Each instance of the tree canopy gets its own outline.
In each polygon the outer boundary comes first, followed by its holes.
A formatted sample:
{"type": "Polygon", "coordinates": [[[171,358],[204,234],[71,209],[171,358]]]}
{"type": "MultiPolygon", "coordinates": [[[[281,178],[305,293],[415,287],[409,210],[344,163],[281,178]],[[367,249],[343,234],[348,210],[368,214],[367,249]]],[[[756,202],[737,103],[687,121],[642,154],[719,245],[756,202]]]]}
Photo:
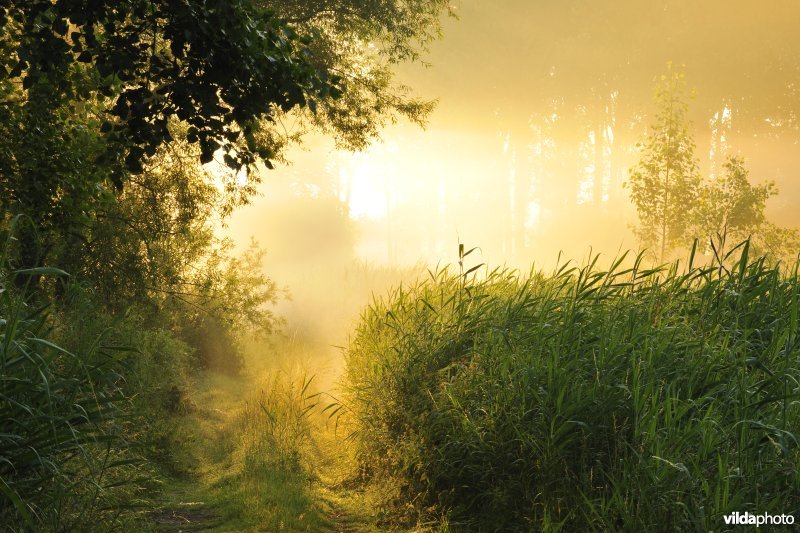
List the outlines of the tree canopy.
{"type": "MultiPolygon", "coordinates": [[[[170,140],[169,122],[173,117],[190,125],[188,141],[200,144],[202,162],[209,162],[218,148],[225,150],[225,162],[236,169],[253,163],[257,155],[268,162],[274,153],[255,134],[258,120],[271,120],[276,110],[288,111],[296,106],[314,107],[315,100],[339,96],[338,77],[312,64],[308,36],[302,37],[270,11],[256,8],[249,0],[237,0],[221,3],[201,0],[189,2],[131,0],[115,1],[41,0],[25,1],[5,0],[3,7],[3,48],[12,52],[4,55],[1,76],[21,82],[21,99],[48,98],[52,106],[64,98],[81,103],[98,99],[108,102],[100,131],[123,153],[128,171],[141,172],[143,157],[152,156],[159,145],[170,140]]],[[[113,175],[117,186],[121,185],[120,174],[113,175]]]]}
{"type": "Polygon", "coordinates": [[[381,126],[402,116],[421,125],[433,107],[433,102],[416,97],[408,86],[396,81],[393,67],[400,62],[422,60],[429,43],[441,36],[441,17],[443,13],[455,14],[449,0],[383,0],[375,1],[353,0],[259,0],[259,5],[274,11],[302,34],[312,36],[308,46],[313,55],[315,65],[337,75],[342,94],[340,98],[328,98],[321,101],[316,113],[305,115],[307,126],[320,129],[334,136],[340,146],[351,149],[361,149],[377,136],[381,126]]]}
{"type": "MultiPolygon", "coordinates": [[[[3,214],[23,213],[37,230],[23,230],[17,237],[16,265],[35,266],[54,256],[75,258],[101,245],[97,240],[111,213],[139,216],[123,219],[133,237],[130,250],[142,257],[159,247],[132,245],[158,236],[140,214],[165,212],[164,221],[179,217],[185,229],[184,206],[205,206],[192,214],[213,213],[223,216],[253,193],[257,175],[244,182],[235,174],[261,160],[270,168],[288,142],[297,139],[282,128],[287,114],[294,114],[308,128],[317,128],[334,136],[341,145],[359,149],[376,136],[381,125],[402,115],[421,123],[433,104],[411,96],[410,89],[394,82],[391,66],[398,62],[418,59],[427,42],[439,35],[439,16],[449,5],[441,0],[371,2],[335,0],[315,2],[236,0],[222,3],[205,0],[0,0],[0,186],[5,192],[0,199],[3,214]],[[183,194],[200,190],[195,174],[208,183],[215,180],[193,166],[219,158],[232,172],[224,179],[225,194],[183,194]],[[146,211],[111,204],[132,201],[145,191],[158,202],[146,211]],[[136,190],[129,195],[120,193],[128,185],[136,190]],[[178,199],[176,211],[168,199],[178,199]]],[[[79,270],[89,272],[91,265],[80,265],[79,270]]]]}

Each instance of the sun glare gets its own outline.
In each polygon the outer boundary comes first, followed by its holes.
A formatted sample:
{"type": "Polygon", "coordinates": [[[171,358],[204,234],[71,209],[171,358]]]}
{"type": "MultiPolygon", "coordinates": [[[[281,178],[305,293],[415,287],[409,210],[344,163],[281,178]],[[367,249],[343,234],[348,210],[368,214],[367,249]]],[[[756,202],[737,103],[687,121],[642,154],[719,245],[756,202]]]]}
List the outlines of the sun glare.
{"type": "Polygon", "coordinates": [[[395,171],[389,156],[392,151],[396,151],[396,147],[392,143],[375,145],[364,151],[359,152],[342,154],[342,163],[339,169],[340,191],[340,199],[348,205],[350,217],[357,220],[362,219],[378,220],[386,217],[389,202],[392,196],[388,194],[393,184],[395,171]]]}

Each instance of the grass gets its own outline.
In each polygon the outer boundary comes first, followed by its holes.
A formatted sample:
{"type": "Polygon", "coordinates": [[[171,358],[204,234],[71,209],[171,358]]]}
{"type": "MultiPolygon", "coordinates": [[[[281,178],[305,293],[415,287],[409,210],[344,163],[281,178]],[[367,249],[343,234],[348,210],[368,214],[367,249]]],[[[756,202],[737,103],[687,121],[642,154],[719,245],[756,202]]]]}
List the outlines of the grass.
{"type": "Polygon", "coordinates": [[[137,502],[154,510],[139,514],[138,530],[280,531],[487,530],[719,530],[728,512],[799,514],[800,341],[798,337],[799,273],[750,256],[747,242],[709,265],[645,267],[641,257],[624,256],[602,269],[596,257],[583,266],[562,265],[550,274],[496,270],[480,275],[463,264],[469,253],[460,249],[458,273],[440,269],[419,283],[399,287],[366,309],[346,351],[346,394],[328,393],[332,375],[314,377],[305,369],[332,366],[325,331],[296,332],[248,361],[243,376],[185,369],[192,349],[165,329],[140,330],[137,316],[126,316],[125,327],[91,317],[73,302],[70,313],[52,320],[25,295],[0,287],[0,413],[3,426],[0,432],[0,519],[13,530],[92,530],[129,527],[137,502]],[[141,502],[142,468],[125,438],[149,444],[161,488],[141,502]],[[138,349],[132,361],[119,346],[135,343],[138,349]],[[142,425],[143,413],[152,413],[156,420],[142,425]]]}
{"type": "Polygon", "coordinates": [[[0,272],[0,521],[10,530],[60,530],[101,529],[124,524],[120,514],[135,503],[142,480],[141,462],[126,440],[120,426],[123,412],[129,401],[121,386],[121,375],[128,352],[111,345],[101,336],[95,337],[81,352],[72,352],[61,346],[49,316],[49,306],[36,304],[36,299],[29,291],[17,289],[8,281],[19,275],[66,275],[54,269],[42,268],[23,271],[0,272]]]}
{"type": "Polygon", "coordinates": [[[800,340],[798,336],[798,274],[747,256],[750,247],[745,242],[711,266],[645,268],[640,258],[619,257],[608,269],[597,268],[597,257],[582,267],[563,265],[550,275],[494,270],[481,278],[433,271],[429,279],[375,301],[365,312],[347,351],[349,394],[341,405],[351,425],[362,479],[369,487],[380,487],[386,524],[411,527],[417,524],[472,530],[716,530],[723,526],[722,516],[731,512],[800,513],[800,457],[797,438],[800,421],[800,340]]]}
{"type": "MultiPolygon", "coordinates": [[[[300,451],[289,432],[298,429],[282,422],[280,430],[271,421],[268,413],[261,410],[262,395],[280,391],[278,383],[272,383],[276,388],[261,392],[250,388],[238,378],[212,372],[202,372],[197,375],[186,400],[191,404],[189,412],[175,418],[176,429],[168,441],[170,463],[164,470],[172,472],[154,505],[159,510],[150,517],[154,528],[160,530],[180,529],[191,523],[193,528],[219,531],[280,530],[299,531],[312,530],[319,519],[311,494],[309,477],[300,458],[300,451]],[[282,428],[287,431],[279,436],[287,440],[276,439],[282,428]],[[181,516],[187,523],[181,524],[181,516]]],[[[269,396],[273,406],[280,401],[277,396],[269,396]]]]}
{"type": "Polygon", "coordinates": [[[174,417],[175,430],[164,445],[169,451],[161,468],[163,472],[171,472],[151,506],[156,508],[142,527],[160,531],[197,530],[220,531],[370,531],[370,517],[364,515],[365,505],[361,492],[350,487],[342,478],[350,471],[342,466],[348,457],[322,410],[325,405],[315,387],[315,379],[304,371],[301,361],[309,347],[295,339],[282,338],[256,361],[250,356],[247,373],[238,377],[209,371],[197,372],[187,393],[185,412],[174,417]]]}

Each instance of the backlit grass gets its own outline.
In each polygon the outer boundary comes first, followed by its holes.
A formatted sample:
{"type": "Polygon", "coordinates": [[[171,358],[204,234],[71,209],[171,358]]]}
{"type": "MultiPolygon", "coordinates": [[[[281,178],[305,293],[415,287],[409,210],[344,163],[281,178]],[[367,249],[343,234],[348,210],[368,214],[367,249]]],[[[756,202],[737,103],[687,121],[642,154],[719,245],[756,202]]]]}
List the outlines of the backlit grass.
{"type": "Polygon", "coordinates": [[[374,486],[394,487],[384,494],[384,508],[393,523],[449,522],[451,529],[514,530],[708,530],[721,528],[723,515],[734,511],[800,513],[800,488],[798,440],[800,377],[797,272],[749,258],[746,243],[710,266],[644,268],[641,257],[616,260],[608,270],[596,268],[596,259],[581,268],[563,264],[551,275],[495,270],[478,279],[445,271],[432,272],[428,280],[376,300],[364,313],[347,352],[349,394],[341,411],[351,415],[363,479],[374,486]]]}

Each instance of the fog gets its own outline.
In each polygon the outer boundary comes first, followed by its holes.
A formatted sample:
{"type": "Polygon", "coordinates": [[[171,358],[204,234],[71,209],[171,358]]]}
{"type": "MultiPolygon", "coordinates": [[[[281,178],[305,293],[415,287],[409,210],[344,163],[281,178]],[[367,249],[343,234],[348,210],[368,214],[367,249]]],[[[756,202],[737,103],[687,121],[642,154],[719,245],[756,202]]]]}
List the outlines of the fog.
{"type": "Polygon", "coordinates": [[[242,247],[253,236],[267,251],[264,268],[293,295],[278,306],[293,330],[316,335],[327,344],[340,344],[357,311],[370,295],[437,264],[455,263],[458,242],[478,247],[471,264],[508,265],[526,270],[534,263],[547,269],[560,253],[579,260],[591,250],[608,254],[639,246],[631,230],[637,215],[623,186],[654,113],[653,85],[670,63],[683,70],[696,96],[688,107],[702,176],[715,176],[727,154],[743,155],[753,181],[775,180],[781,193],[768,201],[768,217],[778,224],[795,227],[800,223],[796,207],[800,192],[798,145],[800,141],[800,36],[797,32],[800,4],[794,0],[759,3],[724,0],[643,2],[639,0],[462,2],[457,3],[458,19],[447,19],[443,39],[433,44],[424,64],[400,65],[400,78],[422,96],[440,101],[425,130],[406,123],[387,126],[374,144],[360,153],[338,152],[326,138],[308,135],[303,147],[289,151],[290,165],[263,173],[258,197],[232,217],[226,230],[242,247]]]}

